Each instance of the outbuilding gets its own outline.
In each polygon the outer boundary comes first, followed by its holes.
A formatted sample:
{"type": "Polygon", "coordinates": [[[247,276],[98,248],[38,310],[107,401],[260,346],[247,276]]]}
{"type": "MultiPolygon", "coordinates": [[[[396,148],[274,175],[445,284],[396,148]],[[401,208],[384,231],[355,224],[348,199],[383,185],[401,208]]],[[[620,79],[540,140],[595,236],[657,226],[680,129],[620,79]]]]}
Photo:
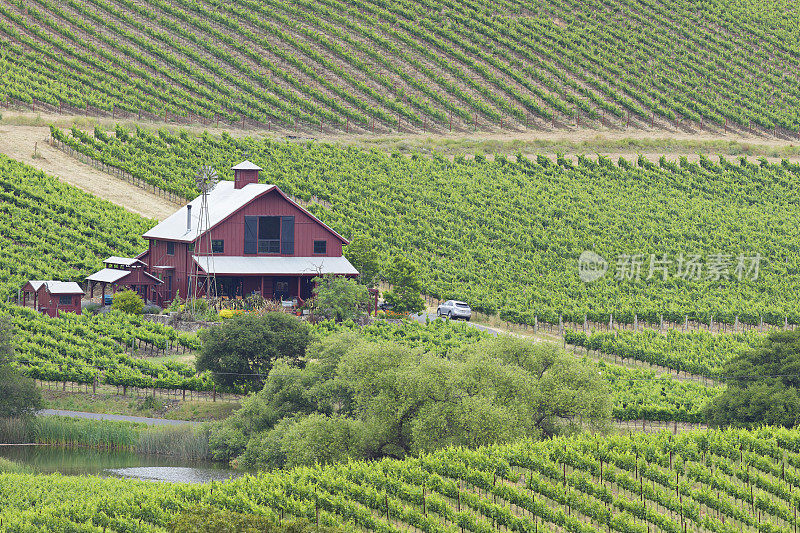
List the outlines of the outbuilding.
{"type": "Polygon", "coordinates": [[[28,295],[31,295],[33,308],[52,317],[57,317],[61,311],[81,314],[81,302],[84,292],[76,282],[29,280],[23,288],[23,306],[27,305],[28,295]]]}

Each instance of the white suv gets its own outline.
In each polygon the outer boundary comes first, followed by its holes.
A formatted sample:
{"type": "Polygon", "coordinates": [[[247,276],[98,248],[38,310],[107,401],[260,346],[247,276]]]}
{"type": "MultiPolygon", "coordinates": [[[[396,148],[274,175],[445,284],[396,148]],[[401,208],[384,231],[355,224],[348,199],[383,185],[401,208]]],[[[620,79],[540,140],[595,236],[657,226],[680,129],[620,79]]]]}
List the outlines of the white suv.
{"type": "Polygon", "coordinates": [[[437,307],[437,317],[445,316],[452,319],[461,318],[467,321],[469,321],[471,317],[471,309],[468,304],[460,301],[448,300],[437,307]]]}

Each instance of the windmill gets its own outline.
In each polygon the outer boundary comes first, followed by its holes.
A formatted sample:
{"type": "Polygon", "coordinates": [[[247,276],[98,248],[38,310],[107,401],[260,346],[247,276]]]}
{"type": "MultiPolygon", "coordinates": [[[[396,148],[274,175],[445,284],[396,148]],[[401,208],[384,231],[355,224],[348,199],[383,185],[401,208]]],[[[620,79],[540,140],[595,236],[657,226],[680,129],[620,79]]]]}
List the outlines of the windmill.
{"type": "Polygon", "coordinates": [[[219,178],[214,168],[210,166],[202,166],[198,171],[195,177],[196,185],[201,194],[200,210],[197,231],[198,238],[195,242],[195,254],[200,261],[193,261],[192,283],[190,293],[192,314],[194,315],[196,310],[196,302],[201,288],[205,287],[205,297],[216,306],[216,280],[214,272],[213,251],[211,235],[209,231],[210,227],[210,221],[208,201],[209,192],[215,187],[219,178]],[[201,274],[199,266],[201,262],[207,267],[206,273],[201,274]],[[201,275],[205,278],[204,284],[200,282],[201,275]],[[200,259],[204,257],[208,258],[204,262],[200,259]]]}

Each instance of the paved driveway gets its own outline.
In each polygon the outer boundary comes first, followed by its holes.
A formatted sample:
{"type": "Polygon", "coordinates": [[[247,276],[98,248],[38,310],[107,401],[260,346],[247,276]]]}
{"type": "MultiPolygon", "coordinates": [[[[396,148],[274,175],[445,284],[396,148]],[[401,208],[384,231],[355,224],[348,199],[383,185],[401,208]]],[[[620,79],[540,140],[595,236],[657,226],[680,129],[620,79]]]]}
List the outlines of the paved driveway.
{"type": "Polygon", "coordinates": [[[36,413],[40,416],[46,416],[51,415],[100,420],[111,420],[132,422],[153,425],[197,425],[201,422],[178,420],[174,420],[110,414],[100,413],[93,413],[63,410],[45,409],[36,413]]]}

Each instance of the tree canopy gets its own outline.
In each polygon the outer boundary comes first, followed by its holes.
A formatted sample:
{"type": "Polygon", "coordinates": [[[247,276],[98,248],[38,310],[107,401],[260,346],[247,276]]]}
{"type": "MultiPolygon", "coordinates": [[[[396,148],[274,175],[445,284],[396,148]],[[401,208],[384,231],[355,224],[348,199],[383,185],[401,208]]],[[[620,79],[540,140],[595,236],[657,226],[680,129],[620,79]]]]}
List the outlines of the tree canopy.
{"type": "Polygon", "coordinates": [[[350,319],[356,319],[366,314],[370,296],[367,287],[358,283],[354,280],[340,276],[326,275],[320,278],[315,278],[317,285],[314,290],[314,297],[315,311],[318,316],[340,322],[350,319]]]}
{"type": "Polygon", "coordinates": [[[386,281],[393,286],[392,290],[385,294],[385,300],[392,306],[394,311],[401,313],[418,313],[424,310],[424,301],[421,296],[423,286],[418,274],[416,267],[411,261],[401,256],[396,258],[386,267],[385,274],[386,281]]]}
{"type": "Polygon", "coordinates": [[[141,297],[135,292],[130,289],[114,294],[112,302],[112,308],[119,310],[129,314],[141,314],[144,307],[144,303],[141,297]]]}
{"type": "Polygon", "coordinates": [[[353,238],[350,242],[343,250],[344,255],[359,272],[359,280],[368,287],[374,287],[378,282],[381,270],[381,255],[379,247],[375,240],[367,236],[359,235],[353,238]]]}
{"type": "Polygon", "coordinates": [[[0,418],[9,418],[27,416],[32,414],[42,407],[41,393],[32,379],[25,377],[10,365],[14,352],[14,328],[9,316],[0,317],[0,392],[0,418]]]}
{"type": "Polygon", "coordinates": [[[263,379],[260,375],[266,375],[278,359],[282,360],[291,365],[302,365],[309,339],[309,330],[307,324],[286,313],[276,312],[263,315],[251,314],[238,315],[222,323],[200,331],[198,335],[202,342],[202,347],[197,357],[196,366],[199,371],[214,371],[214,379],[218,384],[253,390],[259,389],[263,379]]]}
{"type": "Polygon", "coordinates": [[[212,431],[212,449],[219,459],[235,459],[244,466],[277,467],[364,458],[401,457],[450,445],[475,447],[525,437],[544,437],[571,431],[579,427],[603,428],[610,415],[609,394],[599,375],[567,353],[555,347],[512,338],[489,339],[443,357],[391,343],[365,342],[352,332],[326,338],[310,347],[307,366],[293,369],[283,362],[277,363],[261,391],[246,398],[240,410],[212,431]]]}
{"type": "Polygon", "coordinates": [[[800,331],[780,331],[770,333],[761,346],[745,352],[729,361],[723,368],[724,379],[727,383],[726,391],[709,403],[707,410],[709,423],[713,426],[751,427],[765,424],[792,427],[800,423],[800,331]]]}

